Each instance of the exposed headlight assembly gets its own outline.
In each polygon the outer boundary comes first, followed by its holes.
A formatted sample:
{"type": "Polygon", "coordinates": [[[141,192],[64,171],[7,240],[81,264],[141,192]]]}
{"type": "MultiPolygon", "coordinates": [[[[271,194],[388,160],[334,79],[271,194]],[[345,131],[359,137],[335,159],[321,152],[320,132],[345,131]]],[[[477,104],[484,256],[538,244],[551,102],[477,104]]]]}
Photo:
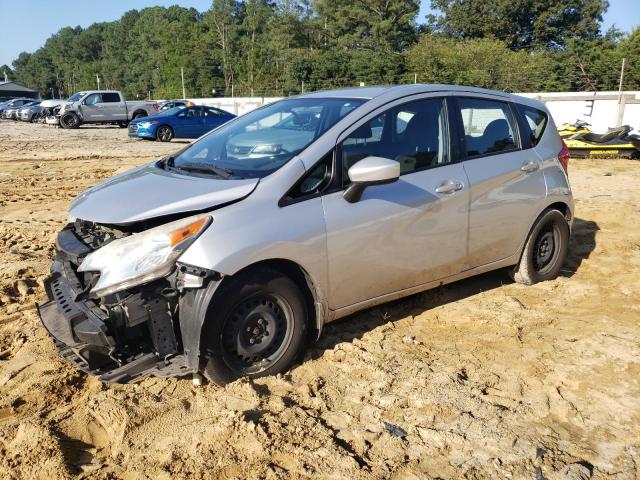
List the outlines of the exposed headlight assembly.
{"type": "Polygon", "coordinates": [[[155,120],[151,121],[144,121],[139,123],[138,126],[141,128],[147,128],[151,126],[152,125],[158,124],[159,122],[155,120]]]}
{"type": "Polygon", "coordinates": [[[100,272],[100,276],[98,281],[91,291],[98,296],[103,296],[166,276],[172,271],[176,260],[180,255],[208,226],[211,222],[211,216],[201,215],[179,220],[113,241],[88,255],[78,268],[78,272],[100,272]]]}

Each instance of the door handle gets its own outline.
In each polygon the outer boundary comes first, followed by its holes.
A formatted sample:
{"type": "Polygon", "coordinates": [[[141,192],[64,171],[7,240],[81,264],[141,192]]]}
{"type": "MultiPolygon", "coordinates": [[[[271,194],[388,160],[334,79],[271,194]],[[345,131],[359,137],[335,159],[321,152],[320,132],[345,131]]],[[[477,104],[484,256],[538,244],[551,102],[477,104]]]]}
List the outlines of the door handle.
{"type": "Polygon", "coordinates": [[[527,161],[529,162],[525,162],[521,167],[521,170],[526,173],[530,173],[535,171],[539,169],[539,165],[537,162],[533,161],[527,161]]]}
{"type": "Polygon", "coordinates": [[[462,182],[454,181],[450,180],[446,180],[439,185],[435,188],[435,192],[438,193],[450,194],[463,189],[464,186],[462,182]]]}

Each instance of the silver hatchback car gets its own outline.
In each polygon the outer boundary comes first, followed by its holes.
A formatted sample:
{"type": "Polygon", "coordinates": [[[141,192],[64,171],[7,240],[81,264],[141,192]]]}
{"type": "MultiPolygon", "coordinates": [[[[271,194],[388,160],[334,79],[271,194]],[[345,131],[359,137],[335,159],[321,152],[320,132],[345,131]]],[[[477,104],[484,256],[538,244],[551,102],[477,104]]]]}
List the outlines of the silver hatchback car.
{"type": "Polygon", "coordinates": [[[293,364],[309,339],[317,338],[325,324],[364,308],[495,269],[506,268],[516,281],[528,284],[556,278],[566,256],[574,207],[567,173],[568,153],[545,106],[537,101],[495,91],[442,85],[407,85],[317,92],[272,103],[221,126],[170,157],[131,170],[83,192],[71,205],[68,225],[57,235],[57,250],[46,286],[49,300],[38,305],[42,322],[64,357],[105,382],[123,382],[142,375],[169,376],[200,372],[219,385],[242,376],[254,377],[279,373],[293,364]]]}

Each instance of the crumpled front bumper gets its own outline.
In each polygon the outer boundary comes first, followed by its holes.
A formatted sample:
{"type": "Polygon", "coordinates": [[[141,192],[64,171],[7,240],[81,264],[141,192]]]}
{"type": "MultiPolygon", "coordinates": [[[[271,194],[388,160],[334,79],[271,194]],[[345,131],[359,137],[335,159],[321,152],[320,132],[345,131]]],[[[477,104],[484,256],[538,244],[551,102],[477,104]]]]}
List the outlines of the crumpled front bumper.
{"type": "Polygon", "coordinates": [[[53,262],[50,276],[44,281],[48,300],[37,304],[38,312],[43,325],[52,338],[61,355],[82,371],[97,376],[103,382],[126,382],[141,376],[149,375],[163,377],[183,375],[192,372],[186,366],[184,355],[177,352],[170,355],[157,351],[151,338],[153,334],[167,336],[167,321],[157,310],[147,309],[147,305],[141,303],[140,310],[143,314],[135,319],[136,325],[130,328],[144,332],[146,342],[138,340],[137,350],[127,355],[122,354],[126,342],[131,340],[122,331],[128,327],[127,308],[116,311],[100,305],[97,300],[89,299],[80,279],[75,270],[74,265],[87,247],[68,231],[63,231],[57,241],[58,252],[53,262]],[[119,329],[114,327],[114,318],[119,314],[124,326],[119,329]],[[165,332],[159,332],[158,328],[164,328],[165,332]]]}

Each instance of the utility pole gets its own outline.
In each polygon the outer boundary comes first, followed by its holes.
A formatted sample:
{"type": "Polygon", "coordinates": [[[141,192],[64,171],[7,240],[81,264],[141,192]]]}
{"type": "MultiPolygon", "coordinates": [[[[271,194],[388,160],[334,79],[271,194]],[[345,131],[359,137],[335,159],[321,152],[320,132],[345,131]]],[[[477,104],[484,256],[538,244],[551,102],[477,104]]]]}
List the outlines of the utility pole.
{"type": "Polygon", "coordinates": [[[623,120],[625,107],[625,103],[623,95],[623,90],[624,74],[626,58],[623,58],[622,61],[620,77],[619,86],[618,98],[617,113],[617,117],[615,127],[621,127],[623,120]]]}
{"type": "Polygon", "coordinates": [[[301,86],[301,93],[304,94],[304,90],[305,84],[304,86],[304,81],[302,81],[301,86]]]}
{"type": "Polygon", "coordinates": [[[184,71],[182,67],[181,66],[181,71],[182,89],[182,98],[185,99],[186,99],[186,95],[184,81],[184,71]]]}
{"type": "Polygon", "coordinates": [[[414,84],[417,84],[417,73],[414,73],[414,84]]]}
{"type": "Polygon", "coordinates": [[[100,78],[98,73],[96,73],[97,87],[98,90],[100,90],[100,78]]]}

